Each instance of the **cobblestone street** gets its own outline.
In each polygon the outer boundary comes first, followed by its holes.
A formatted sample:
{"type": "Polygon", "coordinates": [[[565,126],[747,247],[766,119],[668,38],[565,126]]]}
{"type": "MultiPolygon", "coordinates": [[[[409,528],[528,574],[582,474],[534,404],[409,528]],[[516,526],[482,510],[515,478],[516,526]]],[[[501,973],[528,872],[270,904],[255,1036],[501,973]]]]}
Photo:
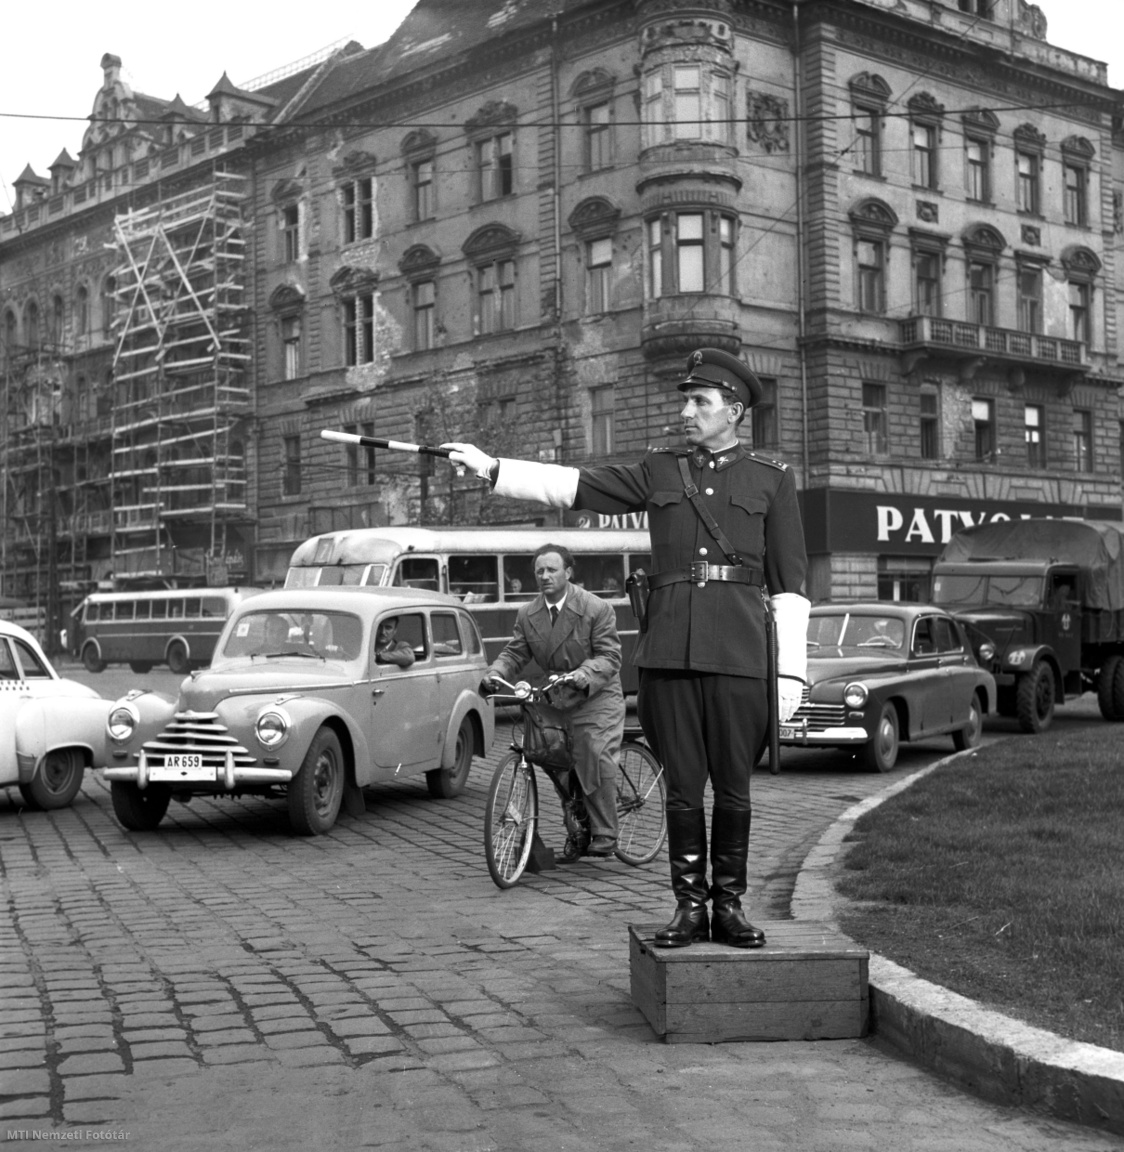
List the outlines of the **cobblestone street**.
{"type": "MultiPolygon", "coordinates": [[[[433,1150],[644,1148],[662,1152],[711,1146],[768,1149],[1100,1149],[1120,1146],[1111,1138],[972,1100],[880,1049],[877,1040],[779,1044],[662,1045],[630,1001],[626,925],[667,918],[666,856],[643,868],[593,861],[526,877],[503,893],[489,879],[482,851],[483,807],[491,766],[506,748],[499,737],[488,765],[477,760],[466,793],[453,801],[431,801],[422,780],[368,789],[366,815],[342,820],[328,837],[290,836],[284,806],[258,801],[175,803],[157,833],[126,834],[114,820],[106,785],[90,777],[73,807],[53,813],[21,813],[12,798],[0,799],[0,851],[7,911],[0,926],[0,1118],[9,1141],[53,1129],[76,1130],[78,1146],[119,1138],[162,1152],[205,1147],[305,1148],[318,1145],[433,1150]]],[[[888,782],[814,757],[795,757],[780,776],[754,775],[753,912],[760,919],[786,919],[794,875],[809,846],[840,811],[888,782]]],[[[544,840],[560,844],[560,818],[544,795],[544,840]]],[[[904,754],[902,772],[947,751],[940,743],[904,754]]]]}

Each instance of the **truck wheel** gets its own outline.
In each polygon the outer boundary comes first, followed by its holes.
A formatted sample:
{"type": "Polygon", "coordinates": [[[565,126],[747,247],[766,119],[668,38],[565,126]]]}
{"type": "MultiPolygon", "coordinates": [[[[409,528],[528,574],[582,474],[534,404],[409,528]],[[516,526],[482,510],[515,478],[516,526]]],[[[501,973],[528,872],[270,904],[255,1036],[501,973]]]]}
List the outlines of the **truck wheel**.
{"type": "Polygon", "coordinates": [[[170,645],[167,655],[167,660],[170,670],[177,675],[186,675],[190,669],[190,663],[185,645],[179,641],[175,641],[170,645]]]}
{"type": "Polygon", "coordinates": [[[104,661],[100,659],[97,647],[94,643],[89,643],[82,649],[82,660],[85,670],[91,673],[99,673],[105,669],[106,665],[104,661]]]}
{"type": "Polygon", "coordinates": [[[1021,730],[1030,733],[1037,733],[1047,730],[1052,722],[1055,704],[1055,683],[1052,668],[1043,661],[1037,661],[1028,674],[1019,679],[1017,687],[1017,716],[1021,730]]]}
{"type": "Polygon", "coordinates": [[[1097,682],[1098,703],[1103,717],[1107,720],[1115,722],[1124,721],[1124,657],[1116,654],[1108,658],[1099,672],[1097,682]]]}
{"type": "Polygon", "coordinates": [[[167,785],[150,783],[143,791],[136,783],[125,781],[111,781],[111,799],[115,815],[124,828],[131,831],[150,831],[156,828],[165,815],[171,799],[171,789],[167,785]]]}

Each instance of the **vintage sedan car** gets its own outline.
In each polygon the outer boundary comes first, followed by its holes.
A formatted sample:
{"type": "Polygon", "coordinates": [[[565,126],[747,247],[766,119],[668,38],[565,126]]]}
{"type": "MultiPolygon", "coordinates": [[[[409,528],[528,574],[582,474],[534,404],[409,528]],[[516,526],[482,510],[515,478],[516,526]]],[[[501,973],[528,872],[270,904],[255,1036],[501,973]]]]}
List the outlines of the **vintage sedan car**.
{"type": "Polygon", "coordinates": [[[17,787],[26,804],[35,809],[56,809],[69,805],[80,789],[86,769],[105,764],[105,724],[111,703],[83,684],[60,677],[31,633],[11,622],[0,620],[0,788],[17,787]]]}
{"type": "Polygon", "coordinates": [[[820,604],[811,609],[808,633],[808,683],[800,709],[779,731],[782,744],[855,749],[869,769],[884,772],[894,767],[902,740],[913,741],[949,733],[957,751],[973,747],[979,742],[984,717],[996,704],[996,685],[992,675],[979,666],[962,625],[942,609],[919,603],[820,604]]]}
{"type": "Polygon", "coordinates": [[[474,755],[485,756],[494,736],[494,710],[476,691],[487,662],[477,625],[456,598],[407,588],[333,587],[267,591],[241,603],[228,619],[208,668],[191,672],[175,697],[143,689],[132,690],[112,707],[106,726],[112,803],[118,820],[131,831],[156,828],[173,797],[261,795],[286,798],[291,826],[299,834],[320,835],[333,827],[342,803],[351,814],[363,810],[362,788],[378,781],[424,772],[431,795],[449,798],[463,790],[474,755]],[[381,625],[396,620],[397,663],[386,663],[375,647],[381,625]]]}

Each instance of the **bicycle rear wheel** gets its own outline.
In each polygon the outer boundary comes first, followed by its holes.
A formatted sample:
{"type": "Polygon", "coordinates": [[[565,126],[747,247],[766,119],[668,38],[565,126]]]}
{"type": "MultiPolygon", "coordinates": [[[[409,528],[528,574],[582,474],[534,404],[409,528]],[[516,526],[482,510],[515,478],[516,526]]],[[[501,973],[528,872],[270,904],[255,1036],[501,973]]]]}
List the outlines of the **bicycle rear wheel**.
{"type": "Polygon", "coordinates": [[[486,860],[492,879],[500,889],[511,888],[522,875],[529,858],[538,817],[537,785],[533,766],[518,753],[512,752],[496,767],[488,792],[484,832],[486,860]]]}
{"type": "Polygon", "coordinates": [[[622,746],[617,782],[618,846],[615,854],[622,862],[635,866],[650,862],[658,853],[666,838],[666,787],[662,766],[650,750],[637,742],[625,741],[622,746]]]}

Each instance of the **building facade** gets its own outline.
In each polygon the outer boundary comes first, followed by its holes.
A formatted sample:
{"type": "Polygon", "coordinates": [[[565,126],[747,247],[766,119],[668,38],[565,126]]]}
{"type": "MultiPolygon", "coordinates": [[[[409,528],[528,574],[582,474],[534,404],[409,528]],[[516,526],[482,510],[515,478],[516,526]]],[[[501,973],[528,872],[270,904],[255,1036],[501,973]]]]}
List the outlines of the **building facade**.
{"type": "MultiPolygon", "coordinates": [[[[1023,0],[798,0],[707,0],[691,5],[669,0],[467,0],[455,6],[421,0],[388,43],[368,51],[352,43],[270,90],[240,148],[244,313],[225,366],[207,363],[209,387],[248,390],[246,423],[231,424],[225,449],[176,466],[213,478],[208,525],[245,480],[245,497],[228,518],[250,579],[280,581],[293,546],[318,531],[384,523],[558,522],[553,512],[483,497],[478,483],[428,459],[323,442],[327,427],[430,443],[469,438],[495,453],[575,464],[636,458],[650,447],[680,443],[678,382],[688,353],[704,343],[741,354],[764,381],[766,395],[742,431],[753,448],[794,468],[804,501],[812,596],[928,596],[930,563],[955,528],[999,515],[1121,516],[1120,271],[1124,158],[1120,94],[1108,88],[1104,66],[1048,43],[1043,13],[1023,0]]],[[[168,376],[145,330],[120,327],[115,367],[115,396],[129,371],[168,376]]],[[[0,301],[26,333],[26,301],[9,279],[33,232],[14,237],[0,218],[0,301]]],[[[143,474],[147,442],[109,440],[109,449],[143,474]]],[[[171,532],[173,480],[166,469],[154,518],[171,532]]],[[[190,315],[181,332],[187,361],[205,356],[190,315]]],[[[108,204],[104,227],[144,229],[108,204]]],[[[213,532],[197,546],[227,557],[213,532]]],[[[74,253],[59,260],[76,287],[74,253]]],[[[129,291],[146,280],[124,273],[129,291]]]]}

